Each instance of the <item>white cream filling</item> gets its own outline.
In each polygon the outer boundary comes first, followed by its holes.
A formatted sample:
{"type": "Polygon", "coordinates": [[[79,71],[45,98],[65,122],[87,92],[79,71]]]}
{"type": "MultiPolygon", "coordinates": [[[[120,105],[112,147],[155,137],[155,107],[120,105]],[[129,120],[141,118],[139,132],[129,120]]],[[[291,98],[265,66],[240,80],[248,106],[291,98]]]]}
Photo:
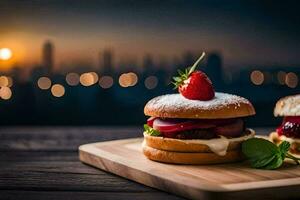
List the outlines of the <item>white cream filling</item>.
{"type": "Polygon", "coordinates": [[[171,138],[169,138],[167,139],[175,140],[189,144],[193,143],[194,144],[200,144],[207,145],[210,149],[210,150],[216,154],[221,156],[225,156],[227,152],[228,147],[231,142],[239,142],[244,141],[250,138],[253,138],[255,134],[255,132],[251,129],[246,129],[251,133],[237,138],[227,138],[223,136],[219,137],[221,138],[207,139],[208,140],[200,139],[195,139],[183,140],[171,138]]]}
{"type": "Polygon", "coordinates": [[[210,149],[210,150],[218,155],[223,156],[225,156],[227,152],[227,148],[228,148],[230,142],[228,141],[230,140],[224,137],[222,137],[217,139],[213,139],[209,140],[207,143],[205,143],[210,149]]]}

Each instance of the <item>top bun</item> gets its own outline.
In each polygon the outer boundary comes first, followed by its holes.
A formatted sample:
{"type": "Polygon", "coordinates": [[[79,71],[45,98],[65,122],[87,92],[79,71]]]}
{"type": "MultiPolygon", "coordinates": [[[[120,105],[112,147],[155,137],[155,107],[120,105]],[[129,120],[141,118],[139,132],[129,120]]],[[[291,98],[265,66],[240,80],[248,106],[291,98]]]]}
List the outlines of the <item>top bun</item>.
{"type": "Polygon", "coordinates": [[[274,111],[274,115],[277,116],[300,116],[300,94],[296,95],[290,96],[288,96],[280,99],[276,104],[274,111]]]}
{"type": "Polygon", "coordinates": [[[145,115],[150,116],[164,118],[181,118],[204,119],[221,119],[243,117],[254,115],[255,111],[251,103],[245,98],[234,95],[224,93],[220,93],[216,92],[213,99],[208,101],[192,100],[187,99],[179,94],[172,94],[159,96],[154,98],[147,103],[144,109],[145,115]]]}

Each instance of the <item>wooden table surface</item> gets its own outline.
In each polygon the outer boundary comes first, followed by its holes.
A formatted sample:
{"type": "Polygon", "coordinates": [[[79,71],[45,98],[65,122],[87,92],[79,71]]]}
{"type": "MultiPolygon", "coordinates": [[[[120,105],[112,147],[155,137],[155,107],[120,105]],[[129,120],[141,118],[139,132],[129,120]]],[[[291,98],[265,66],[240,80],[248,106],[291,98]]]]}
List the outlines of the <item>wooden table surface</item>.
{"type": "MultiPolygon", "coordinates": [[[[142,131],[141,127],[116,127],[112,128],[106,127],[0,127],[0,199],[65,199],[65,198],[74,200],[79,199],[139,199],[183,199],[174,195],[154,189],[94,168],[81,163],[78,159],[78,146],[82,144],[95,142],[129,138],[142,136],[142,131]]],[[[261,128],[256,130],[258,134],[267,134],[271,129],[261,128]]]]}

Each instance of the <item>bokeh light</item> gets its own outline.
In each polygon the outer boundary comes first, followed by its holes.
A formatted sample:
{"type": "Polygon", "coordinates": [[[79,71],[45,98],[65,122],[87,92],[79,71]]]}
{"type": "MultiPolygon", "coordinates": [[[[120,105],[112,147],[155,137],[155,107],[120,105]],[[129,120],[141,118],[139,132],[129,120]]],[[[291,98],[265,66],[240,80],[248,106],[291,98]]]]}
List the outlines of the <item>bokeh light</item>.
{"type": "Polygon", "coordinates": [[[7,77],[5,76],[0,76],[0,87],[7,87],[9,85],[9,81],[7,77]]]}
{"type": "Polygon", "coordinates": [[[119,79],[119,83],[121,87],[128,87],[136,85],[138,81],[138,77],[137,74],[133,73],[135,72],[130,72],[128,73],[124,73],[120,75],[119,79]]]}
{"type": "Polygon", "coordinates": [[[136,85],[138,81],[138,77],[136,73],[132,72],[129,72],[127,75],[129,78],[130,83],[129,86],[135,86],[136,85]]]}
{"type": "Polygon", "coordinates": [[[37,83],[39,88],[43,90],[46,90],[50,88],[52,83],[51,84],[51,80],[47,77],[41,77],[39,78],[37,83]]]}
{"type": "Polygon", "coordinates": [[[71,86],[75,86],[79,84],[79,80],[80,78],[78,74],[76,73],[71,73],[73,72],[69,73],[66,75],[66,80],[67,84],[71,86]]]}
{"type": "Polygon", "coordinates": [[[0,50],[0,60],[9,60],[12,56],[12,51],[8,48],[3,48],[1,49],[0,50]]]}
{"type": "Polygon", "coordinates": [[[128,87],[129,86],[129,82],[128,75],[127,77],[125,73],[124,73],[120,75],[119,79],[119,83],[121,87],[128,87]]]}
{"type": "Polygon", "coordinates": [[[90,72],[88,73],[83,73],[80,77],[80,83],[84,86],[90,86],[98,82],[98,75],[94,72],[90,72]]]}
{"type": "Polygon", "coordinates": [[[90,72],[90,73],[93,77],[93,84],[97,83],[99,79],[99,77],[97,73],[95,72],[90,72]]]}
{"type": "Polygon", "coordinates": [[[111,87],[112,87],[113,83],[113,78],[110,76],[102,76],[99,81],[99,84],[102,88],[107,89],[111,87]]]}
{"type": "Polygon", "coordinates": [[[281,85],[284,85],[285,84],[286,74],[284,71],[279,71],[277,74],[278,83],[281,85]]]}
{"type": "Polygon", "coordinates": [[[7,87],[12,87],[13,85],[13,81],[12,77],[7,76],[9,77],[7,77],[8,82],[7,87]]]}
{"type": "Polygon", "coordinates": [[[1,87],[0,92],[0,96],[2,99],[7,100],[11,98],[12,94],[12,92],[10,88],[8,87],[1,87]]]}
{"type": "Polygon", "coordinates": [[[158,83],[158,80],[156,76],[150,76],[146,78],[144,83],[146,88],[150,90],[156,88],[158,83]]]}
{"type": "Polygon", "coordinates": [[[257,70],[256,70],[252,72],[250,76],[251,82],[256,85],[261,85],[264,81],[264,75],[261,71],[257,70]]]}
{"type": "Polygon", "coordinates": [[[54,84],[51,88],[51,92],[53,96],[57,97],[61,97],[65,94],[65,90],[64,86],[63,86],[60,84],[54,84]]]}
{"type": "Polygon", "coordinates": [[[298,83],[298,78],[296,74],[292,72],[288,72],[290,73],[287,73],[286,77],[285,82],[288,87],[293,88],[297,87],[298,83]]]}

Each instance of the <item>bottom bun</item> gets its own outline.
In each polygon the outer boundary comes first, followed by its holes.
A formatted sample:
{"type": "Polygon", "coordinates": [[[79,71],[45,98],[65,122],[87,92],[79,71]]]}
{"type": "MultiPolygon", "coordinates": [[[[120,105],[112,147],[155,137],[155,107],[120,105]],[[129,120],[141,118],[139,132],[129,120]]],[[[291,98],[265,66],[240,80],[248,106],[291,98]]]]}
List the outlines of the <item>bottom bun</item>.
{"type": "Polygon", "coordinates": [[[300,139],[291,138],[284,136],[279,136],[277,132],[273,132],[269,135],[270,141],[271,141],[276,144],[278,145],[279,144],[283,141],[288,141],[291,145],[289,151],[291,153],[297,156],[300,156],[300,139]]]}
{"type": "Polygon", "coordinates": [[[214,153],[207,152],[199,153],[174,152],[170,151],[166,151],[157,149],[147,146],[144,141],[143,146],[143,152],[144,154],[148,159],[156,161],[165,163],[180,164],[216,164],[234,162],[240,161],[244,158],[242,153],[240,150],[228,151],[225,156],[220,156],[214,153]]]}

